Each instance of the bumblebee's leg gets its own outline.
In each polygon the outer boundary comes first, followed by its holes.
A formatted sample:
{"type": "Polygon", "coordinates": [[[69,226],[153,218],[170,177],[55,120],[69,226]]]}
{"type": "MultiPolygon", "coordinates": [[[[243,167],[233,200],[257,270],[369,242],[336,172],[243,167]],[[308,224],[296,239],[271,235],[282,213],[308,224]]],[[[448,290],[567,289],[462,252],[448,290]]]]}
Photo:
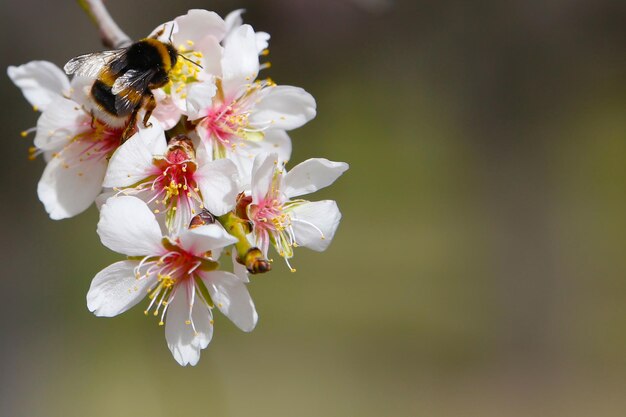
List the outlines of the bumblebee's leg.
{"type": "Polygon", "coordinates": [[[149,92],[146,97],[145,107],[145,111],[146,111],[143,119],[143,123],[145,127],[149,127],[152,125],[148,121],[154,109],[156,108],[157,104],[156,100],[152,92],[149,92]]]}
{"type": "Polygon", "coordinates": [[[133,134],[135,126],[137,122],[137,119],[139,108],[138,106],[132,113],[130,117],[127,125],[121,136],[121,140],[122,144],[124,142],[133,134]]]}
{"type": "Polygon", "coordinates": [[[92,109],[90,113],[91,117],[91,121],[90,125],[91,129],[95,130],[96,126],[95,127],[96,118],[92,109]]]}

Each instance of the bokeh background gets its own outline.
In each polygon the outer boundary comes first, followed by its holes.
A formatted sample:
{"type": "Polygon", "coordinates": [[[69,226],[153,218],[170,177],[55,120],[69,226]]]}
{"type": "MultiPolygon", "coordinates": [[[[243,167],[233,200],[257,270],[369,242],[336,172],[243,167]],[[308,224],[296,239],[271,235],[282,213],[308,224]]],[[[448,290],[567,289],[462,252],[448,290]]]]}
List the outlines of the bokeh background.
{"type": "MultiPolygon", "coordinates": [[[[43,162],[26,160],[31,138],[23,140],[18,132],[35,124],[37,116],[4,74],[0,77],[2,146],[0,223],[2,236],[0,256],[0,415],[5,417],[196,416],[316,417],[421,416],[626,416],[626,160],[626,9],[623,2],[603,0],[422,1],[418,0],[236,0],[108,1],[108,7],[122,28],[136,39],[190,8],[209,8],[223,15],[236,8],[246,8],[245,21],[272,34],[270,76],[279,83],[302,86],[318,100],[318,118],[293,133],[294,163],[315,156],[350,162],[351,168],[336,184],[314,197],[337,199],[345,217],[327,253],[297,251],[295,275],[278,265],[271,274],[254,278],[250,288],[260,315],[259,325],[251,335],[240,332],[223,316],[217,317],[215,337],[196,368],[179,368],[167,349],[162,330],[138,308],[115,319],[97,319],[86,310],[85,295],[94,273],[119,258],[101,245],[95,231],[97,210],[60,222],[49,220],[35,193],[43,162]]],[[[41,58],[61,65],[77,54],[101,49],[97,32],[74,1],[3,0],[0,6],[0,68],[41,58]]]]}

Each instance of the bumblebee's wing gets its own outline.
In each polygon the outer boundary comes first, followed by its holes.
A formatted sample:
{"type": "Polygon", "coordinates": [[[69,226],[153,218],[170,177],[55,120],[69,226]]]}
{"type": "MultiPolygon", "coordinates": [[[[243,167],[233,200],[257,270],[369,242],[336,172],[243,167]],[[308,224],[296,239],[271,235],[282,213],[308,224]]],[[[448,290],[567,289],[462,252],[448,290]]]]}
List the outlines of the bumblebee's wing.
{"type": "Polygon", "coordinates": [[[151,69],[141,71],[133,70],[129,70],[116,79],[111,89],[112,94],[116,96],[115,105],[118,114],[127,114],[141,104],[141,102],[150,82],[156,73],[158,69],[151,69]]]}
{"type": "Polygon", "coordinates": [[[127,48],[100,52],[86,54],[78,56],[68,61],[64,67],[66,74],[91,78],[97,78],[102,68],[107,65],[111,65],[111,70],[115,73],[122,70],[125,62],[125,56],[127,48]]]}

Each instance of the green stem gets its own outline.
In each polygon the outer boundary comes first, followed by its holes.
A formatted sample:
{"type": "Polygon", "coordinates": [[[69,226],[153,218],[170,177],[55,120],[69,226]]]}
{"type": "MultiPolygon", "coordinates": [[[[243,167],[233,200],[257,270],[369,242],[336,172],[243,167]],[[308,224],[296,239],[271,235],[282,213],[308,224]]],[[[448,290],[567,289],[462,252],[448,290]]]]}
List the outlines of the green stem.
{"type": "Polygon", "coordinates": [[[250,233],[250,222],[239,217],[234,212],[230,212],[222,216],[218,217],[219,221],[230,234],[237,238],[237,242],[235,246],[237,253],[236,261],[245,266],[248,271],[253,274],[268,272],[271,268],[270,262],[264,257],[260,249],[251,245],[246,236],[250,233]]]}

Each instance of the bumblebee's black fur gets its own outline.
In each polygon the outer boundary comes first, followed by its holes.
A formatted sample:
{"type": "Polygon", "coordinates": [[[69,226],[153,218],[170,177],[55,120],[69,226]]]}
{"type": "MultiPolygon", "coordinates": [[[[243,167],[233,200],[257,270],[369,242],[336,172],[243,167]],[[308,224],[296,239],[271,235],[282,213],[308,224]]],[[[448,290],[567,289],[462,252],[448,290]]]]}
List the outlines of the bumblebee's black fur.
{"type": "Polygon", "coordinates": [[[154,38],[146,38],[134,43],[128,47],[123,49],[83,55],[70,60],[65,67],[66,73],[87,76],[98,76],[90,91],[93,100],[99,110],[116,119],[128,120],[122,138],[126,139],[133,131],[136,121],[138,111],[143,107],[146,111],[143,122],[147,126],[149,117],[157,104],[151,90],[162,87],[169,82],[169,73],[176,64],[178,56],[176,49],[170,44],[162,42],[154,38]]]}

